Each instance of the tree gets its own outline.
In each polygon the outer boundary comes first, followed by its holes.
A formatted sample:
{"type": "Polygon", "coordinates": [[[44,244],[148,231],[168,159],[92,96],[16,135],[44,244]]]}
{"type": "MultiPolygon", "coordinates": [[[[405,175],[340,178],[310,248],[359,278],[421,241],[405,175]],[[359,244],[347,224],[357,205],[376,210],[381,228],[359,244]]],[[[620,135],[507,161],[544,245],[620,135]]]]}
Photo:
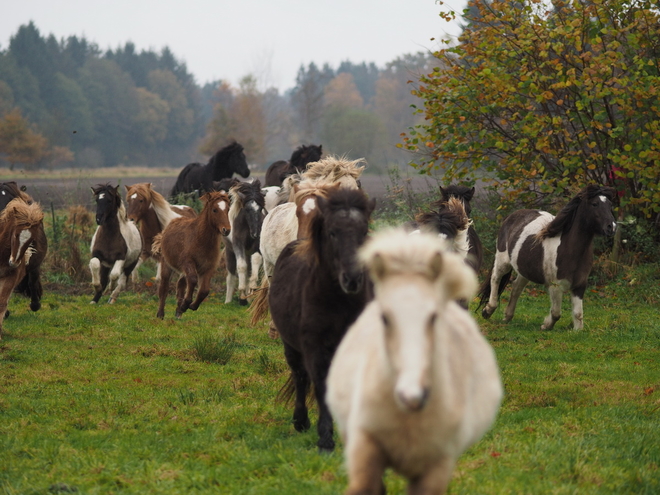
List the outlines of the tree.
{"type": "Polygon", "coordinates": [[[332,106],[341,107],[362,108],[364,105],[364,101],[355,83],[352,74],[345,72],[338,75],[329,82],[324,91],[324,101],[327,108],[332,106]]]}
{"type": "Polygon", "coordinates": [[[292,92],[292,102],[298,115],[298,120],[301,130],[303,140],[309,142],[316,141],[318,137],[323,113],[324,97],[324,89],[326,85],[334,76],[332,71],[328,66],[324,67],[323,71],[319,71],[317,67],[314,63],[310,63],[307,69],[301,66],[298,72],[296,80],[296,86],[292,92]]]}
{"type": "Polygon", "coordinates": [[[10,170],[14,169],[15,164],[19,163],[30,166],[35,164],[41,160],[45,155],[47,150],[47,140],[41,135],[33,131],[30,127],[28,121],[23,118],[19,109],[15,109],[4,115],[0,122],[0,153],[10,164],[10,170]]]}
{"type": "Polygon", "coordinates": [[[478,175],[504,193],[504,200],[538,201],[549,195],[569,195],[590,181],[607,184],[619,190],[621,206],[646,215],[660,212],[660,82],[660,15],[652,2],[620,0],[575,1],[553,0],[551,9],[544,3],[533,0],[514,2],[478,2],[479,20],[466,28],[458,46],[439,51],[436,56],[444,66],[421,78],[417,94],[424,99],[424,108],[420,110],[427,120],[404,137],[404,147],[419,154],[414,165],[424,170],[442,168],[447,180],[474,179],[478,175]]]}

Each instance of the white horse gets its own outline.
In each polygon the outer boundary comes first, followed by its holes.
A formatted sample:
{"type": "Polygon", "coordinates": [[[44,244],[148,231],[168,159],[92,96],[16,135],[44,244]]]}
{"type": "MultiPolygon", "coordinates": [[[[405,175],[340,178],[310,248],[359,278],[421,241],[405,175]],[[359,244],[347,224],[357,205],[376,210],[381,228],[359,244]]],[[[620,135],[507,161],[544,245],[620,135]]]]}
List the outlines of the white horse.
{"type": "Polygon", "coordinates": [[[474,320],[455,300],[472,297],[478,285],[474,271],[457,255],[447,251],[443,241],[435,235],[425,234],[409,236],[402,230],[377,234],[359,253],[368,267],[375,286],[375,298],[351,327],[336,352],[327,379],[327,403],[336,421],[344,444],[349,480],[348,494],[378,494],[383,492],[382,476],[385,469],[391,467],[409,480],[409,493],[445,493],[457,458],[471,445],[477,442],[492,425],[500,404],[503,392],[494,352],[480,332],[474,320]]]}

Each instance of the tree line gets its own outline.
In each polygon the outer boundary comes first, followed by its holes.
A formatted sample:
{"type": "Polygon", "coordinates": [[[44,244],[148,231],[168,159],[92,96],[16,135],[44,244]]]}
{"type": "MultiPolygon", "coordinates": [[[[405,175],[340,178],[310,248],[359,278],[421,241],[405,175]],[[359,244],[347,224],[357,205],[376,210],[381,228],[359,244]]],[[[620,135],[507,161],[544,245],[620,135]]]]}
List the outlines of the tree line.
{"type": "Polygon", "coordinates": [[[236,88],[222,79],[200,86],[182,61],[166,47],[159,52],[148,50],[138,51],[133,43],[104,51],[86,38],[74,36],[59,40],[53,35],[43,36],[32,22],[20,27],[10,40],[8,47],[0,52],[0,163],[32,169],[71,166],[86,168],[117,165],[180,166],[191,161],[202,160],[234,138],[244,145],[249,162],[261,169],[276,160],[288,158],[294,148],[304,143],[323,144],[324,151],[347,155],[352,158],[364,157],[376,168],[407,162],[407,154],[396,147],[401,132],[421,119],[410,109],[420,101],[412,92],[411,81],[432,69],[437,61],[428,53],[405,55],[379,68],[375,64],[344,62],[334,69],[326,64],[320,67],[313,63],[300,67],[294,87],[284,92],[272,87],[262,88],[262,82],[252,75],[246,75],[236,88]]]}

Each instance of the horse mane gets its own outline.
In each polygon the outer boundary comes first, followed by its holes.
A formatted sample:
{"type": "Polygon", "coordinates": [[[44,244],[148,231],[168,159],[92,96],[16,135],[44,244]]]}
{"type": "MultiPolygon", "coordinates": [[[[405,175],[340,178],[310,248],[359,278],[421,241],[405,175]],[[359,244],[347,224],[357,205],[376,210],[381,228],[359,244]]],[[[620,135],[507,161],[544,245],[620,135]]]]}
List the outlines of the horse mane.
{"type": "Polygon", "coordinates": [[[233,139],[229,144],[225,146],[215,153],[211,158],[208,163],[212,168],[216,166],[223,161],[227,161],[229,157],[235,153],[239,153],[244,150],[243,146],[233,139]]]}
{"type": "Polygon", "coordinates": [[[321,158],[322,154],[322,145],[300,145],[292,154],[290,160],[290,165],[296,169],[300,173],[304,171],[308,163],[315,162],[321,158]]]}
{"type": "Polygon", "coordinates": [[[230,222],[232,225],[239,212],[247,202],[253,200],[258,204],[260,208],[265,208],[265,200],[264,196],[261,192],[261,182],[256,178],[253,182],[239,182],[230,188],[228,196],[229,195],[231,205],[228,214],[230,222]]]}
{"type": "Polygon", "coordinates": [[[612,202],[614,198],[614,189],[609,187],[590,184],[579,192],[565,207],[561,209],[554,219],[539,232],[536,237],[540,240],[557,236],[568,232],[572,226],[579,207],[583,201],[587,201],[597,196],[604,196],[612,202]]]}
{"type": "Polygon", "coordinates": [[[0,212],[0,223],[8,223],[13,220],[14,225],[31,227],[43,221],[44,215],[38,203],[34,202],[29,204],[21,197],[17,197],[9,202],[6,208],[0,212]]]}
{"type": "Polygon", "coordinates": [[[301,183],[303,179],[303,176],[299,174],[291,174],[285,178],[278,194],[278,205],[281,204],[294,201],[295,195],[295,186],[301,183]]]}
{"type": "Polygon", "coordinates": [[[350,177],[357,180],[363,172],[366,163],[364,159],[350,160],[344,157],[329,156],[316,162],[309,163],[306,170],[302,175],[305,180],[317,180],[323,178],[333,182],[337,181],[344,177],[350,177]]]}
{"type": "Polygon", "coordinates": [[[152,183],[140,183],[132,186],[127,194],[135,188],[135,191],[141,194],[149,200],[159,221],[164,229],[173,219],[182,217],[171,209],[170,204],[162,195],[152,188],[152,183]]]}
{"type": "Polygon", "coordinates": [[[337,187],[333,183],[321,180],[320,181],[310,182],[303,181],[292,188],[292,201],[298,205],[302,203],[307,198],[312,195],[327,198],[332,191],[333,187],[337,187]]]}
{"type": "MultiPolygon", "coordinates": [[[[373,208],[373,204],[362,190],[349,189],[336,187],[338,188],[330,191],[327,198],[320,200],[325,202],[324,211],[333,213],[342,210],[348,210],[355,209],[365,214],[368,218],[373,208]]],[[[311,220],[310,227],[311,235],[307,238],[301,239],[296,246],[295,250],[295,254],[305,259],[314,264],[318,263],[321,246],[324,221],[324,214],[318,214],[311,220]]]]}
{"type": "Polygon", "coordinates": [[[420,226],[428,229],[432,229],[437,233],[444,233],[448,238],[453,238],[457,235],[459,231],[467,230],[470,224],[470,221],[465,211],[462,201],[456,197],[451,196],[448,201],[437,201],[431,204],[437,209],[432,211],[418,214],[414,219],[420,226]]]}

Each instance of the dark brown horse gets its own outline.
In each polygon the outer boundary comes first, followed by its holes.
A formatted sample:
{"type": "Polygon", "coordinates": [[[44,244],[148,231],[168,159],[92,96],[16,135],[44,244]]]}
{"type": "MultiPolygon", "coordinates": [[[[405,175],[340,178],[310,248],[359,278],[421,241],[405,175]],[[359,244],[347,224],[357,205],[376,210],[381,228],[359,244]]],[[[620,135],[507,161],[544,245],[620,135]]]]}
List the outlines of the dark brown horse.
{"type": "Polygon", "coordinates": [[[159,288],[159,308],[156,316],[162,320],[171,276],[174,270],[181,273],[177,286],[177,307],[175,315],[178,319],[187,309],[196,310],[209,293],[211,277],[217,268],[220,258],[221,237],[229,234],[231,229],[228,216],[230,204],[229,196],[222,192],[210,192],[203,196],[204,208],[196,218],[176,218],[154,240],[153,248],[154,254],[161,256],[163,263],[159,288]],[[199,286],[195,302],[191,299],[199,282],[199,286]]]}
{"type": "Polygon", "coordinates": [[[235,172],[246,179],[250,174],[243,146],[234,141],[228,145],[219,150],[205,165],[198,163],[191,163],[185,166],[180,173],[172,190],[170,196],[174,197],[181,193],[189,193],[194,191],[198,191],[200,195],[213,190],[213,181],[220,181],[225,178],[230,178],[235,172]]]}
{"type": "Polygon", "coordinates": [[[286,177],[293,174],[302,174],[306,169],[308,163],[315,162],[321,159],[322,153],[322,145],[302,145],[293,152],[289,161],[281,160],[277,161],[270,165],[265,174],[265,187],[274,186],[281,186],[286,177]]]}
{"type": "Polygon", "coordinates": [[[370,216],[376,204],[360,190],[339,189],[330,193],[327,199],[318,196],[316,202],[319,212],[311,222],[309,238],[292,242],[284,249],[275,266],[269,293],[269,304],[271,315],[283,341],[285,357],[291,370],[290,378],[282,392],[284,397],[296,396],[293,417],[294,428],[299,432],[310,428],[306,399],[312,383],[319,410],[317,429],[319,437],[317,445],[321,451],[332,451],[334,447],[332,419],[325,401],[326,377],[334,353],[346,331],[362,311],[371,295],[370,285],[366,275],[356,256],[357,250],[366,239],[370,216]]]}
{"type": "MultiPolygon", "coordinates": [[[[26,274],[16,287],[15,291],[25,296],[30,298],[30,309],[37,312],[41,306],[40,300],[43,294],[43,290],[40,276],[41,266],[46,256],[48,249],[48,244],[46,235],[42,223],[31,243],[31,247],[34,251],[30,258],[30,262],[26,268],[26,274]]],[[[20,189],[15,182],[11,181],[0,184],[0,211],[5,209],[8,203],[15,198],[19,198],[28,204],[32,204],[33,200],[29,195],[24,192],[24,186],[20,189]]]]}
{"type": "Polygon", "coordinates": [[[43,214],[38,204],[34,203],[29,204],[19,197],[9,202],[0,214],[0,339],[2,339],[2,325],[7,309],[8,301],[15,287],[26,274],[26,270],[35,251],[31,246],[34,240],[39,236],[39,232],[43,230],[43,214]]]}
{"type": "Polygon", "coordinates": [[[573,312],[573,327],[577,330],[583,328],[583,299],[593,262],[593,240],[596,235],[613,235],[617,227],[612,212],[613,188],[590,185],[581,191],[555,216],[545,211],[524,209],[514,212],[505,219],[498,233],[495,261],[491,274],[482,287],[480,305],[488,301],[482,312],[483,318],[489,318],[498,306],[499,298],[510,278],[513,270],[519,274],[513,283],[511,295],[505,314],[506,323],[513,318],[518,298],[529,281],[547,286],[551,301],[551,310],[541,326],[541,330],[550,330],[561,316],[561,301],[563,292],[570,289],[573,312]]]}

